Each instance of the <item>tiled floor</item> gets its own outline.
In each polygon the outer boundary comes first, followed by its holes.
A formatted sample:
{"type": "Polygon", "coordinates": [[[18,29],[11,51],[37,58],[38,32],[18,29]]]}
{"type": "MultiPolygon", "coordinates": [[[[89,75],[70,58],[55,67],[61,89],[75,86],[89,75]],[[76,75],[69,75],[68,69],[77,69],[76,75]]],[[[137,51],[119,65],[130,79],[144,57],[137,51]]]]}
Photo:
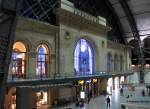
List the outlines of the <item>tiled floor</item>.
{"type": "MultiPolygon", "coordinates": [[[[141,96],[141,92],[142,88],[141,87],[137,87],[135,92],[132,92],[127,89],[124,89],[124,96],[120,96],[119,90],[113,91],[112,95],[110,96],[111,98],[111,104],[110,109],[121,109],[120,103],[126,103],[127,98],[126,98],[128,94],[133,95],[129,98],[132,99],[140,100],[138,99],[146,100],[150,101],[150,97],[143,97],[141,96]]],[[[85,103],[85,106],[81,108],[80,107],[76,107],[75,104],[75,103],[69,105],[64,107],[58,108],[55,109],[70,109],[68,108],[73,109],[107,109],[106,103],[106,99],[107,95],[106,97],[104,96],[100,96],[95,98],[94,98],[90,100],[89,104],[85,103]]],[[[146,105],[150,106],[150,103],[146,104],[146,105]]]]}

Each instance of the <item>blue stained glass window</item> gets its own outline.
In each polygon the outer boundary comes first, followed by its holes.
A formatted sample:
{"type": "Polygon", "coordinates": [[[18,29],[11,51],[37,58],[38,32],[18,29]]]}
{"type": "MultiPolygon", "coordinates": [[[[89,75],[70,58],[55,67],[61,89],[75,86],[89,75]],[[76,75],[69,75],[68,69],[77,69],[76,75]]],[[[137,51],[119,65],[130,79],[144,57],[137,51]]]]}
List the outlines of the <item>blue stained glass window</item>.
{"type": "Polygon", "coordinates": [[[44,45],[40,45],[38,48],[38,54],[37,58],[38,56],[37,61],[37,75],[43,76],[44,74],[45,76],[46,70],[46,58],[47,54],[45,53],[47,53],[46,49],[44,45]]]}
{"type": "Polygon", "coordinates": [[[38,61],[45,61],[45,48],[43,47],[39,47],[38,52],[38,61]]]}
{"type": "Polygon", "coordinates": [[[94,71],[94,53],[93,49],[88,41],[84,39],[80,39],[77,43],[74,53],[74,69],[77,75],[84,74],[82,73],[87,74],[92,74],[94,71]]]}

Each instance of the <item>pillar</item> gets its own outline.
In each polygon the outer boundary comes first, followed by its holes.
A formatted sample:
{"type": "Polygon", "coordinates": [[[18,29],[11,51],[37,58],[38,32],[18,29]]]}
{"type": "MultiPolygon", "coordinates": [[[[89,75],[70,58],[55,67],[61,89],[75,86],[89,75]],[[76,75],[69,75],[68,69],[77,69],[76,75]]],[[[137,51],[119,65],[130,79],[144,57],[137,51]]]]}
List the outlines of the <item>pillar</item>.
{"type": "Polygon", "coordinates": [[[112,85],[114,91],[115,89],[115,78],[113,76],[112,81],[112,85]]]}
{"type": "Polygon", "coordinates": [[[124,76],[124,86],[127,87],[128,81],[127,80],[127,76],[124,76]]]}
{"type": "Polygon", "coordinates": [[[29,54],[29,61],[28,66],[29,70],[29,74],[27,74],[27,77],[33,78],[34,77],[35,79],[36,73],[36,62],[37,64],[36,59],[36,55],[33,51],[33,53],[29,54]]]}
{"type": "Polygon", "coordinates": [[[103,78],[105,79],[101,79],[100,86],[99,85],[100,89],[101,94],[102,93],[107,92],[107,78],[103,78]]]}
{"type": "Polygon", "coordinates": [[[121,80],[120,82],[121,77],[119,75],[118,79],[119,77],[119,88],[121,88],[121,80]]]}
{"type": "Polygon", "coordinates": [[[16,96],[17,96],[16,101],[16,109],[32,109],[36,107],[36,94],[33,92],[32,92],[31,88],[23,87],[17,87],[17,91],[16,96]]]}

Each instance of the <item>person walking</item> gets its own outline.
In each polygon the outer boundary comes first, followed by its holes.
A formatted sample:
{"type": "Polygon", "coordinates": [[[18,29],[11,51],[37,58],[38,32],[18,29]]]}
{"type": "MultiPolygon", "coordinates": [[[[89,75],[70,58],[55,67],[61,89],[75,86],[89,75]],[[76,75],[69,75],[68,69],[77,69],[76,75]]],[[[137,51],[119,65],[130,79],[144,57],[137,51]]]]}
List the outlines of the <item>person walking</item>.
{"type": "Polygon", "coordinates": [[[110,100],[109,95],[106,99],[107,104],[107,108],[110,108],[110,100]]]}
{"type": "Polygon", "coordinates": [[[121,96],[123,96],[123,88],[121,88],[120,91],[121,96]]]}

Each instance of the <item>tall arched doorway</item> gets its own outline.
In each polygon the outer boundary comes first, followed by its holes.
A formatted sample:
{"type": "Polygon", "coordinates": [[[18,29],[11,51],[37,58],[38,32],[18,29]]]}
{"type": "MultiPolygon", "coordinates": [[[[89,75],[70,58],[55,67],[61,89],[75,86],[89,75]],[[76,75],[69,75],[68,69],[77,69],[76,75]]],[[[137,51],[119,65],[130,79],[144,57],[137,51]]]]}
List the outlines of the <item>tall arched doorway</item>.
{"type": "Polygon", "coordinates": [[[36,71],[36,75],[40,76],[41,77],[45,77],[48,69],[48,62],[49,58],[48,60],[49,56],[48,53],[49,51],[47,45],[43,44],[40,44],[37,48],[37,60],[36,71]]]}
{"type": "Polygon", "coordinates": [[[118,63],[118,56],[119,55],[115,54],[114,59],[114,72],[116,73],[117,71],[117,74],[119,69],[118,66],[119,68],[118,63]]]}
{"type": "Polygon", "coordinates": [[[109,78],[107,82],[107,92],[111,94],[113,89],[113,78],[109,78]]]}
{"type": "Polygon", "coordinates": [[[113,68],[112,57],[111,53],[108,53],[107,56],[107,72],[110,73],[111,72],[112,74],[113,70],[112,66],[113,68]]]}
{"type": "Polygon", "coordinates": [[[25,77],[26,66],[26,62],[27,58],[26,60],[26,54],[27,50],[25,44],[22,42],[15,42],[13,46],[13,49],[11,63],[11,70],[10,68],[11,72],[10,70],[12,77],[13,78],[21,78],[25,77]]]}
{"type": "Polygon", "coordinates": [[[88,43],[90,42],[84,39],[80,39],[77,43],[75,48],[74,55],[74,69],[76,73],[76,75],[88,74],[92,74],[94,71],[94,66],[95,68],[94,63],[94,51],[90,43],[88,43]]]}

